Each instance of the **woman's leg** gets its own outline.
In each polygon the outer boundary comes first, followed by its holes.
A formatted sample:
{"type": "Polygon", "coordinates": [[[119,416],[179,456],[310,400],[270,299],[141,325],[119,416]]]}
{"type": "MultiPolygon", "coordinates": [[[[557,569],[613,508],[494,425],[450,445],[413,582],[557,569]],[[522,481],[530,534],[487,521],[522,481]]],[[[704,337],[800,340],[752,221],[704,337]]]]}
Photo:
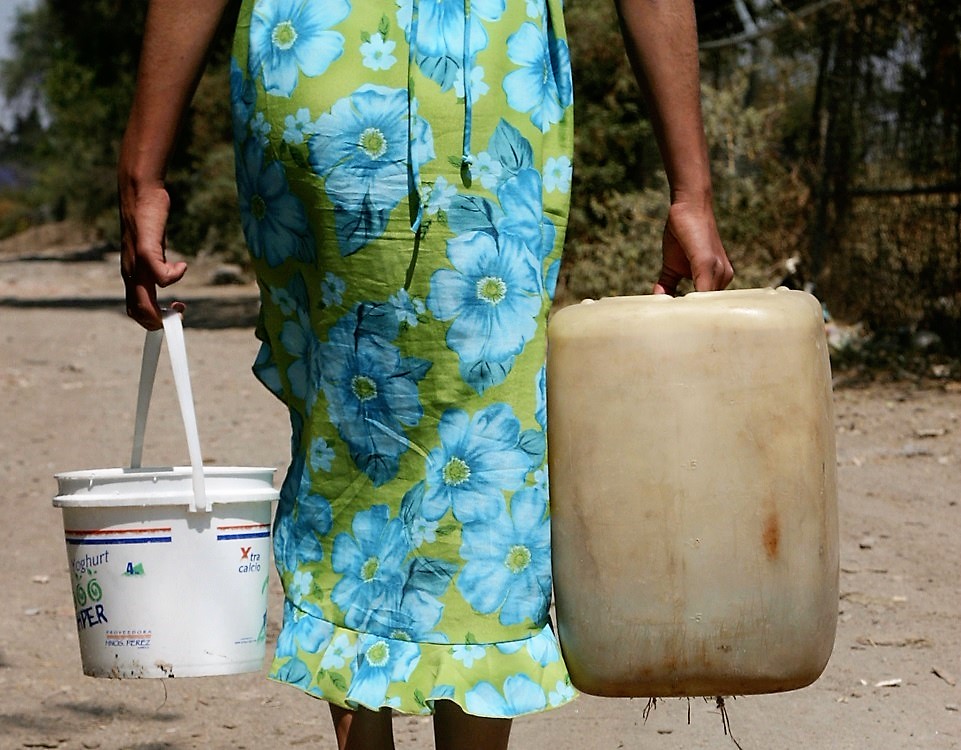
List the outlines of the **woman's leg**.
{"type": "Polygon", "coordinates": [[[390,709],[375,711],[363,708],[348,710],[330,703],[330,710],[334,725],[338,744],[338,750],[394,750],[390,709]]]}
{"type": "Polygon", "coordinates": [[[435,745],[436,750],[507,750],[512,720],[476,716],[467,714],[456,704],[450,701],[442,700],[435,703],[434,727],[435,745]]]}

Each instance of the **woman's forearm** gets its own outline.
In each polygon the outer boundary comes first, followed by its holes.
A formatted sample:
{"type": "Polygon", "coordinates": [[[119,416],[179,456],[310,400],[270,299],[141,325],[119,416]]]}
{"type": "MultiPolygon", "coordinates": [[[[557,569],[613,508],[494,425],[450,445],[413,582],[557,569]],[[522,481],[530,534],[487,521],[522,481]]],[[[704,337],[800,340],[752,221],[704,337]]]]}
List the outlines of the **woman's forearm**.
{"type": "Polygon", "coordinates": [[[220,21],[228,0],[152,0],[148,11],[135,95],[121,150],[120,181],[137,183],[162,181],[181,119],[202,73],[208,48],[220,21]]]}
{"type": "MultiPolygon", "coordinates": [[[[152,0],[149,6],[133,104],[121,147],[118,169],[118,190],[121,236],[121,272],[124,282],[128,315],[147,329],[157,329],[163,324],[157,298],[157,287],[165,287],[178,281],[186,271],[186,263],[167,261],[165,230],[171,202],[164,185],[167,166],[181,120],[201,75],[209,46],[223,14],[227,0],[152,0]]],[[[183,311],[183,304],[174,301],[170,307],[183,311]]]]}
{"type": "Polygon", "coordinates": [[[696,25],[692,0],[616,0],[629,57],[648,105],[674,199],[680,196],[689,201],[710,200],[711,194],[709,164],[700,106],[699,68],[696,25]]]}

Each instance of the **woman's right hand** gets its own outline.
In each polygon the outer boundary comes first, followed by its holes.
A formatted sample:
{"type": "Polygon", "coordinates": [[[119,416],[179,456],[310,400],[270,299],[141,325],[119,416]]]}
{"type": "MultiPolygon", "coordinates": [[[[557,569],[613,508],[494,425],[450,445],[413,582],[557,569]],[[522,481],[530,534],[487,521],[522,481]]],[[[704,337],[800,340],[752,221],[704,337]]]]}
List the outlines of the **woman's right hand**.
{"type": "MultiPolygon", "coordinates": [[[[145,184],[126,178],[121,174],[119,189],[121,236],[121,273],[124,283],[127,315],[149,331],[162,327],[161,311],[157,301],[157,287],[166,287],[182,278],[188,266],[183,262],[167,262],[165,229],[170,207],[170,198],[161,180],[145,184]]],[[[183,312],[183,303],[175,302],[170,307],[183,312]]]]}
{"type": "MultiPolygon", "coordinates": [[[[163,327],[157,299],[157,287],[165,287],[178,281],[186,272],[186,264],[167,262],[165,230],[170,208],[170,199],[164,185],[164,176],[179,124],[202,72],[205,56],[228,0],[151,0],[148,9],[134,100],[121,148],[118,181],[121,234],[121,274],[124,279],[127,315],[149,330],[163,327]]],[[[175,302],[171,307],[182,312],[183,304],[175,302]]]]}

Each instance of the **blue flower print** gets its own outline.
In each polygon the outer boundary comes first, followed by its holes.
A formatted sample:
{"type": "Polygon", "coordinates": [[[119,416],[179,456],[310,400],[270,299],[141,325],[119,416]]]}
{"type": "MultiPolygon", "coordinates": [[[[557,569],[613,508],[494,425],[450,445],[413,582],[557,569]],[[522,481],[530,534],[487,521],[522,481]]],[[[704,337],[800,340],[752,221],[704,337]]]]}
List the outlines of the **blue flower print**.
{"type": "Polygon", "coordinates": [[[425,302],[418,298],[412,298],[406,289],[401,288],[398,292],[390,296],[387,303],[392,307],[398,321],[411,327],[416,327],[419,322],[419,316],[423,314],[426,310],[425,302]]]}
{"type": "Polygon", "coordinates": [[[302,261],[312,261],[316,252],[304,208],[300,200],[290,192],[283,166],[277,161],[265,163],[264,150],[254,138],[247,140],[237,161],[238,196],[244,234],[251,253],[256,258],[262,258],[273,268],[290,258],[302,261]]]}
{"type": "Polygon", "coordinates": [[[546,364],[541,366],[536,376],[535,389],[536,402],[535,405],[535,418],[542,430],[546,431],[547,427],[547,401],[546,378],[546,364]]]}
{"type": "MultiPolygon", "coordinates": [[[[299,565],[322,561],[324,555],[323,548],[316,533],[296,523],[288,514],[279,518],[274,529],[274,551],[278,566],[282,571],[295,572],[299,565]]],[[[328,524],[327,530],[331,529],[328,524]]]]}
{"type": "Polygon", "coordinates": [[[318,537],[327,535],[332,529],[332,508],[330,502],[320,494],[308,491],[307,487],[302,487],[300,500],[297,505],[297,513],[299,521],[310,529],[311,548],[318,537]]]}
{"type": "Polygon", "coordinates": [[[502,166],[500,162],[492,158],[491,154],[485,151],[478,154],[473,164],[469,165],[472,179],[479,179],[483,187],[489,190],[494,189],[498,183],[502,169],[502,166]]]}
{"type": "Polygon", "coordinates": [[[352,681],[346,695],[347,701],[376,709],[386,704],[386,693],[390,683],[407,681],[421,659],[420,647],[414,643],[392,640],[366,635],[361,637],[358,649],[358,655],[352,681]]]}
{"type": "MultiPolygon", "coordinates": [[[[294,500],[295,509],[293,513],[278,513],[274,528],[274,538],[273,542],[274,556],[280,571],[293,573],[294,579],[286,592],[290,599],[297,603],[310,598],[314,586],[301,578],[297,578],[302,566],[321,561],[325,555],[320,537],[327,535],[332,527],[332,509],[328,500],[319,494],[309,492],[309,484],[302,479],[299,499],[294,500]]],[[[314,612],[314,607],[303,606],[314,612]]]]}
{"type": "Polygon", "coordinates": [[[410,99],[410,147],[411,157],[419,166],[434,159],[435,155],[431,126],[425,118],[418,116],[419,103],[415,96],[410,99]]]}
{"type": "Polygon", "coordinates": [[[500,166],[498,170],[499,182],[516,175],[523,170],[531,170],[535,167],[533,149],[529,141],[521,134],[519,130],[502,118],[498,123],[489,140],[487,150],[491,159],[496,160],[500,166]]]}
{"type": "Polygon", "coordinates": [[[311,306],[305,282],[302,274],[298,272],[293,274],[285,287],[278,287],[266,286],[267,294],[272,304],[279,310],[284,317],[294,317],[298,309],[307,309],[311,306]]]}
{"type": "Polygon", "coordinates": [[[359,630],[368,629],[377,613],[389,615],[399,610],[410,567],[404,563],[409,551],[402,520],[390,517],[387,505],[377,505],[355,515],[352,524],[352,534],[344,533],[338,534],[334,541],[331,562],[333,570],[342,576],[331,592],[331,599],[345,614],[344,621],[348,627],[359,630]]]}
{"type": "MultiPolygon", "coordinates": [[[[469,81],[471,97],[471,103],[475,103],[478,99],[489,91],[489,86],[484,80],[484,68],[477,66],[471,69],[469,81]]],[[[458,98],[463,99],[465,96],[464,73],[462,69],[458,69],[454,79],[453,85],[458,98]]]]}
{"type": "Polygon", "coordinates": [[[427,305],[436,318],[451,322],[446,337],[447,346],[459,355],[462,377],[479,393],[503,381],[512,366],[513,359],[534,336],[540,311],[542,283],[535,258],[519,236],[504,234],[496,238],[485,232],[470,232],[448,240],[447,254],[455,269],[440,269],[432,275],[427,305]]]}
{"type": "Polygon", "coordinates": [[[552,634],[547,638],[543,632],[537,636],[527,639],[527,650],[532,659],[542,667],[546,667],[550,664],[557,662],[561,657],[557,642],[552,634]]]}
{"type": "Polygon", "coordinates": [[[292,600],[300,600],[310,595],[314,587],[314,583],[313,574],[308,570],[302,568],[295,571],[290,585],[288,589],[292,600]]]}
{"type": "Polygon", "coordinates": [[[553,223],[543,214],[542,185],[540,176],[535,169],[522,169],[515,175],[503,182],[498,189],[497,194],[501,205],[511,206],[511,211],[506,213],[496,224],[499,235],[509,235],[520,239],[536,258],[540,267],[542,260],[552,251],[556,233],[553,223]]]}
{"type": "Polygon", "coordinates": [[[558,661],[561,657],[558,643],[550,624],[545,624],[542,630],[529,637],[513,641],[495,643],[498,651],[507,655],[514,654],[522,649],[526,649],[532,660],[536,662],[543,667],[558,661]]]}
{"type": "Polygon", "coordinates": [[[274,545],[275,557],[279,564],[282,559],[277,543],[277,533],[279,525],[284,522],[290,523],[290,516],[295,508],[299,492],[303,484],[304,467],[306,460],[301,447],[301,442],[303,435],[304,419],[302,414],[293,408],[290,412],[291,424],[291,463],[284,477],[280,491],[277,509],[274,522],[274,545]]]}
{"type": "MultiPolygon", "coordinates": [[[[436,643],[446,641],[446,636],[433,630],[443,614],[443,604],[435,597],[416,588],[412,580],[407,581],[399,610],[387,613],[383,612],[375,614],[369,632],[388,634],[391,638],[416,642],[427,642],[436,643]]],[[[453,573],[449,571],[446,580],[449,580],[453,573]]]]}
{"type": "Polygon", "coordinates": [[[269,142],[269,137],[272,130],[272,126],[270,122],[266,120],[266,115],[262,112],[257,112],[250,122],[250,126],[251,132],[255,139],[262,147],[266,147],[269,142]]]}
{"type": "Polygon", "coordinates": [[[552,300],[556,290],[561,263],[561,259],[557,259],[550,264],[545,274],[544,285],[545,294],[552,300]]]}
{"type": "Polygon", "coordinates": [[[523,67],[506,75],[502,84],[510,106],[519,112],[528,113],[533,124],[545,133],[563,117],[564,111],[571,103],[570,70],[570,59],[567,44],[564,40],[555,38],[552,33],[543,30],[533,23],[527,21],[508,40],[508,56],[511,61],[523,67]]]}
{"type": "Polygon", "coordinates": [[[346,287],[346,283],[344,280],[333,273],[328,271],[325,275],[324,279],[321,283],[321,297],[325,306],[337,305],[341,304],[346,287]]]}
{"type": "Polygon", "coordinates": [[[348,446],[352,461],[379,487],[397,474],[400,456],[410,447],[404,429],[418,424],[423,414],[417,384],[425,376],[431,365],[429,361],[403,356],[391,341],[397,334],[399,324],[388,306],[358,305],[352,312],[342,318],[330,329],[328,341],[319,348],[323,365],[323,389],[327,400],[329,417],[348,446]]]}
{"type": "Polygon", "coordinates": [[[344,36],[329,29],[345,19],[351,10],[348,0],[326,0],[322,2],[311,2],[307,0],[257,0],[251,20],[250,39],[250,65],[252,76],[262,76],[264,88],[268,94],[289,97],[296,88],[300,72],[309,77],[321,75],[344,51],[344,36]]]}
{"type": "Polygon", "coordinates": [[[556,192],[567,193],[570,191],[573,167],[570,159],[566,156],[559,157],[549,157],[545,163],[544,172],[544,187],[547,192],[556,192]]]}
{"type": "MultiPolygon", "coordinates": [[[[437,0],[432,2],[419,4],[418,33],[417,43],[418,51],[428,57],[448,57],[461,62],[465,56],[465,3],[461,0],[437,0]]],[[[469,43],[471,57],[487,46],[488,38],[480,20],[497,21],[505,10],[505,0],[472,0],[470,4],[471,16],[470,20],[469,43]]]]}
{"type": "Polygon", "coordinates": [[[412,547],[416,548],[424,544],[430,544],[436,541],[439,522],[428,520],[421,517],[413,520],[409,528],[409,532],[411,539],[412,547]]]}
{"type": "Polygon", "coordinates": [[[407,491],[401,501],[400,516],[403,520],[411,549],[416,549],[425,543],[433,543],[436,539],[436,533],[439,523],[435,520],[428,520],[422,515],[425,486],[425,481],[420,481],[407,491]]]}
{"type": "Polygon", "coordinates": [[[283,627],[277,641],[276,655],[279,657],[296,656],[298,649],[311,653],[316,653],[323,649],[332,639],[335,627],[329,622],[320,618],[308,615],[296,609],[289,601],[285,601],[283,627]]]}
{"type": "Polygon", "coordinates": [[[332,464],[336,454],[323,437],[317,437],[311,443],[309,455],[309,461],[311,469],[316,472],[322,470],[328,472],[331,470],[332,464]]]}
{"type": "Polygon", "coordinates": [[[298,658],[293,657],[280,666],[273,674],[276,679],[282,682],[299,687],[304,690],[308,690],[312,681],[312,677],[308,668],[304,662],[298,658]]]}
{"type": "Polygon", "coordinates": [[[547,610],[551,590],[550,535],[546,495],[539,487],[529,487],[515,493],[511,500],[510,513],[504,508],[498,517],[465,524],[462,534],[461,556],[467,561],[456,583],[458,589],[474,610],[486,615],[500,610],[499,621],[506,625],[519,624],[530,618],[537,626],[547,610]]]}
{"type": "Polygon", "coordinates": [[[427,194],[424,200],[426,214],[429,216],[437,215],[442,210],[446,211],[450,207],[452,198],[456,195],[457,191],[456,186],[449,183],[444,176],[440,175],[428,191],[424,190],[427,194]]]}
{"type": "MultiPolygon", "coordinates": [[[[471,0],[470,10],[468,47],[465,51],[465,27],[468,23],[465,16],[465,4],[460,0],[437,0],[429,3],[420,3],[418,7],[418,26],[416,63],[423,74],[435,82],[444,93],[454,87],[459,75],[462,89],[458,96],[463,98],[463,66],[470,67],[475,56],[488,46],[488,36],[484,26],[484,21],[495,21],[500,19],[505,9],[505,0],[471,0]]],[[[396,0],[399,7],[397,14],[398,24],[405,29],[405,36],[410,40],[412,2],[408,0],[396,0]]],[[[472,101],[484,91],[477,91],[472,96],[472,101]]]]}
{"type": "Polygon", "coordinates": [[[287,143],[293,145],[298,145],[303,144],[308,137],[314,134],[316,128],[311,119],[309,108],[301,108],[293,115],[286,115],[285,120],[285,127],[282,138],[287,143]]]}
{"type": "Polygon", "coordinates": [[[396,4],[398,8],[396,15],[398,26],[405,30],[405,38],[409,39],[413,8],[413,0],[396,0],[396,4]]]}
{"type": "Polygon", "coordinates": [[[321,357],[321,346],[313,330],[309,316],[304,310],[298,310],[297,317],[292,320],[285,321],[280,331],[280,341],[286,351],[293,359],[287,370],[287,375],[291,391],[296,398],[308,400],[308,411],[312,404],[312,397],[316,392],[320,382],[322,362],[321,357]]]}
{"type": "Polygon", "coordinates": [[[529,455],[518,446],[521,425],[508,404],[496,403],[470,417],[466,411],[451,408],[443,414],[438,429],[441,445],[431,451],[427,458],[426,473],[426,489],[421,508],[421,515],[428,520],[439,520],[450,508],[458,521],[488,520],[501,517],[504,512],[504,492],[519,489],[531,467],[529,455]]]}
{"type": "Polygon", "coordinates": [[[445,684],[439,684],[434,687],[428,699],[433,701],[447,699],[453,699],[455,695],[455,689],[453,685],[445,684]]]}
{"type": "Polygon", "coordinates": [[[263,342],[259,350],[252,368],[255,377],[272,393],[278,397],[282,397],[283,391],[283,386],[280,375],[279,369],[273,357],[273,354],[270,346],[267,342],[263,342]]]}
{"type": "MultiPolygon", "coordinates": [[[[335,222],[341,255],[350,255],[381,235],[386,227],[390,213],[408,193],[408,93],[404,90],[366,84],[333,105],[330,111],[321,115],[317,122],[317,133],[308,143],[311,168],[325,180],[325,190],[335,209],[335,222]]],[[[432,133],[426,121],[414,114],[410,152],[419,165],[434,158],[432,133]]]]}
{"type": "Polygon", "coordinates": [[[575,690],[568,680],[557,680],[554,690],[550,691],[548,698],[549,702],[552,707],[556,707],[569,702],[573,700],[576,696],[575,690]]]}
{"type": "Polygon", "coordinates": [[[245,140],[248,133],[249,124],[254,110],[256,95],[256,89],[252,80],[247,78],[234,57],[230,62],[230,88],[232,119],[234,137],[237,142],[241,142],[245,140]]]}
{"type": "Polygon", "coordinates": [[[269,294],[271,303],[278,308],[285,317],[290,317],[296,312],[297,308],[295,301],[288,289],[271,287],[269,294]]]}
{"type": "Polygon", "coordinates": [[[540,15],[541,11],[542,0],[526,0],[526,13],[529,18],[536,18],[540,15]]]}
{"type": "Polygon", "coordinates": [[[364,66],[373,70],[388,70],[398,61],[393,54],[397,42],[386,40],[379,32],[370,36],[368,40],[361,44],[360,51],[363,58],[362,62],[364,66]]]}
{"type": "Polygon", "coordinates": [[[331,643],[325,650],[321,663],[321,668],[327,670],[336,669],[340,669],[353,660],[357,652],[357,644],[347,634],[341,633],[331,643]]]}
{"type": "Polygon", "coordinates": [[[520,639],[516,640],[496,643],[495,646],[498,651],[503,654],[510,655],[514,654],[522,650],[529,639],[520,639]]]}
{"type": "Polygon", "coordinates": [[[453,658],[461,662],[465,668],[471,668],[475,662],[483,658],[486,654],[486,648],[482,646],[474,644],[453,645],[452,652],[453,658]]]}
{"type": "Polygon", "coordinates": [[[523,674],[515,674],[505,680],[502,694],[489,682],[481,682],[474,688],[467,692],[465,697],[467,712],[483,716],[512,718],[517,716],[542,710],[546,707],[547,701],[543,689],[530,678],[523,674]]]}

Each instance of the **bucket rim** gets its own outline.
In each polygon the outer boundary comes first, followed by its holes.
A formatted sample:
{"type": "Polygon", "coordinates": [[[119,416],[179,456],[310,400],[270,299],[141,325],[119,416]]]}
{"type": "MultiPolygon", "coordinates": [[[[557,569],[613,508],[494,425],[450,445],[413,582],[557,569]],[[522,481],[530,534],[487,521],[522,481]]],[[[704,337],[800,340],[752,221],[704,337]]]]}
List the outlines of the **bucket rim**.
{"type": "MultiPolygon", "coordinates": [[[[147,477],[157,474],[161,474],[166,477],[192,476],[192,466],[146,466],[137,468],[125,467],[119,467],[73,470],[55,473],[54,478],[58,480],[71,481],[77,481],[95,479],[111,479],[147,477]]],[[[203,469],[204,475],[212,477],[237,476],[249,477],[254,475],[268,473],[273,476],[278,469],[271,467],[212,466],[204,465],[203,469]]]]}
{"type": "MultiPolygon", "coordinates": [[[[187,510],[194,498],[189,492],[146,495],[128,495],[124,496],[112,495],[59,495],[53,498],[53,507],[64,509],[137,508],[154,507],[182,507],[187,510]]],[[[211,505],[250,504],[272,503],[279,501],[279,493],[275,490],[261,490],[259,491],[246,491],[231,495],[207,492],[211,505]]]]}
{"type": "MultiPolygon", "coordinates": [[[[58,493],[53,500],[54,507],[67,508],[104,508],[174,506],[190,506],[195,498],[191,480],[193,471],[191,466],[120,467],[62,472],[55,475],[58,485],[58,493]]],[[[207,493],[211,502],[218,504],[272,502],[279,500],[279,492],[272,484],[275,469],[268,467],[204,466],[204,478],[208,480],[207,493]]]]}

